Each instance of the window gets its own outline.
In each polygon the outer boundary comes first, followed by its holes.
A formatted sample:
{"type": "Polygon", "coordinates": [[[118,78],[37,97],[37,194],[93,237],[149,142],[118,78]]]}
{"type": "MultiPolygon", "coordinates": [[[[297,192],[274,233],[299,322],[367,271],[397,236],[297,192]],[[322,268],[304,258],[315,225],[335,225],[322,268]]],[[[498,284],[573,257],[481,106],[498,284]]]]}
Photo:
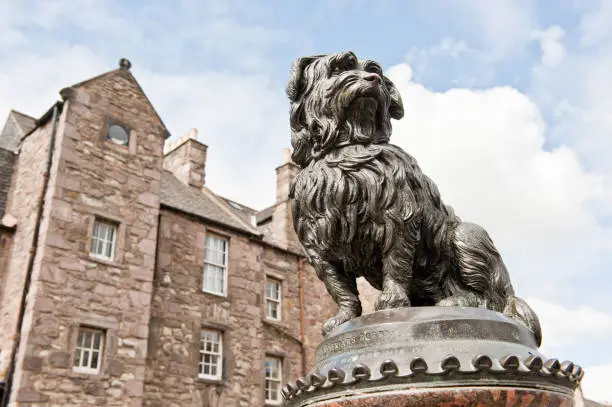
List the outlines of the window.
{"type": "Polygon", "coordinates": [[[202,330],[200,340],[200,349],[199,378],[218,380],[222,378],[222,361],[223,360],[222,333],[215,330],[202,330]]]}
{"type": "Polygon", "coordinates": [[[271,278],[267,278],[266,281],[265,306],[266,314],[266,318],[273,320],[281,320],[281,282],[277,280],[271,278]]]}
{"type": "Polygon", "coordinates": [[[128,146],[129,142],[129,130],[121,125],[111,123],[108,128],[108,132],[106,138],[106,140],[118,145],[124,146],[128,146]]]}
{"type": "Polygon", "coordinates": [[[114,224],[96,219],[94,223],[92,234],[90,252],[93,256],[108,260],[112,260],[114,256],[116,236],[117,226],[114,224]]]}
{"type": "Polygon", "coordinates": [[[78,334],[73,367],[75,371],[87,373],[98,373],[102,358],[102,351],[104,343],[104,332],[105,331],[80,327],[78,334]]]}
{"type": "Polygon", "coordinates": [[[266,403],[275,404],[281,404],[281,397],[280,392],[282,381],[282,361],[280,358],[272,357],[266,357],[265,362],[265,399],[266,403]]]}
{"type": "Polygon", "coordinates": [[[227,250],[228,244],[227,240],[216,236],[208,235],[205,242],[205,252],[203,284],[203,291],[219,295],[226,295],[227,275],[227,250]]]}

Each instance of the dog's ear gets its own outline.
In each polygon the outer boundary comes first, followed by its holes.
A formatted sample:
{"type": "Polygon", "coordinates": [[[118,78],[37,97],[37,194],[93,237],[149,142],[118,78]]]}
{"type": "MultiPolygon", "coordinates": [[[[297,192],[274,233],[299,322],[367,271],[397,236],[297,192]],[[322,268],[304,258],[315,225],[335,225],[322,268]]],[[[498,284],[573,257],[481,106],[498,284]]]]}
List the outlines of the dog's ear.
{"type": "Polygon", "coordinates": [[[391,98],[391,103],[389,107],[389,111],[390,117],[397,120],[401,119],[404,115],[404,109],[402,99],[400,94],[394,84],[390,79],[383,75],[384,82],[390,94],[391,98]]]}
{"type": "Polygon", "coordinates": [[[286,93],[291,102],[296,102],[302,94],[303,90],[303,73],[307,66],[324,55],[317,55],[313,56],[305,57],[298,58],[293,62],[290,69],[290,73],[288,82],[286,86],[286,93]]]}
{"type": "Polygon", "coordinates": [[[292,161],[300,167],[302,168],[306,167],[312,158],[312,149],[313,145],[310,136],[311,136],[310,132],[307,128],[303,128],[299,131],[292,131],[291,143],[293,148],[292,157],[292,161]]]}

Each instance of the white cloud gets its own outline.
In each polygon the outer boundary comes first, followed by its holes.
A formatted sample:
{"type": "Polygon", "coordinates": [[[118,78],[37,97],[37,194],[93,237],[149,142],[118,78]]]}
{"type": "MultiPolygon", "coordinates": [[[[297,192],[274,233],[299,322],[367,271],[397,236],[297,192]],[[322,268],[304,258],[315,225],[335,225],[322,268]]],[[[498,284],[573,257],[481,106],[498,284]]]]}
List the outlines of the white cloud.
{"type": "Polygon", "coordinates": [[[594,8],[584,15],[579,25],[579,28],[581,36],[580,40],[583,45],[588,46],[596,45],[610,39],[612,35],[612,2],[605,0],[599,0],[594,8]]]}
{"type": "Polygon", "coordinates": [[[109,67],[88,48],[81,45],[55,49],[53,53],[47,55],[34,53],[16,52],[12,55],[11,64],[1,60],[3,68],[0,75],[0,120],[4,120],[10,109],[15,109],[36,117],[41,115],[60,97],[58,93],[62,88],[114,68],[119,65],[109,67]]]}
{"type": "Polygon", "coordinates": [[[528,298],[527,301],[539,317],[544,335],[543,352],[554,356],[561,348],[572,345],[578,345],[588,340],[612,339],[612,315],[601,312],[585,305],[577,306],[566,306],[554,303],[537,298],[528,298]]]}
{"type": "Polygon", "coordinates": [[[612,403],[612,387],[610,385],[612,378],[612,364],[608,365],[602,365],[590,367],[585,369],[585,375],[583,379],[581,387],[585,398],[603,403],[612,403]]]}
{"type": "Polygon", "coordinates": [[[533,9],[533,2],[527,1],[500,0],[496,1],[478,0],[467,0],[459,2],[448,2],[442,3],[447,7],[453,7],[453,13],[467,15],[470,24],[465,30],[472,29],[487,48],[489,60],[502,60],[521,51],[529,39],[529,33],[538,28],[533,9]]]}
{"type": "MultiPolygon", "coordinates": [[[[445,70],[449,68],[449,63],[457,63],[459,59],[471,58],[475,60],[479,60],[483,58],[482,54],[470,48],[463,40],[459,40],[449,37],[445,37],[435,45],[428,47],[412,47],[404,57],[414,70],[418,78],[427,77],[434,77],[437,75],[444,76],[448,74],[445,70]]],[[[466,82],[465,78],[456,78],[454,81],[466,82]]],[[[474,81],[470,78],[467,82],[474,81]]]]}
{"type": "Polygon", "coordinates": [[[135,73],[148,95],[159,110],[167,126],[178,136],[194,127],[198,128],[200,141],[209,145],[206,172],[206,182],[215,192],[260,209],[275,202],[275,175],[274,168],[282,163],[282,149],[289,146],[288,104],[285,98],[283,88],[272,84],[265,75],[241,75],[217,72],[207,72],[190,75],[171,75],[142,70],[135,73]]]}
{"type": "Polygon", "coordinates": [[[407,117],[395,123],[392,141],[416,157],[424,170],[438,184],[446,202],[454,206],[463,219],[479,223],[486,227],[502,251],[520,292],[544,292],[555,284],[544,283],[550,278],[582,273],[601,257],[603,250],[609,249],[610,234],[599,227],[590,204],[599,197],[601,181],[600,174],[585,172],[572,150],[563,145],[548,152],[544,147],[547,128],[536,105],[526,96],[511,88],[503,87],[484,90],[452,89],[446,92],[434,92],[417,83],[410,82],[406,65],[398,65],[388,71],[403,96],[407,117]]]}
{"type": "Polygon", "coordinates": [[[579,26],[582,46],[568,50],[563,62],[553,70],[535,68],[533,72],[531,93],[544,110],[552,113],[550,140],[554,143],[562,143],[572,148],[586,168],[595,168],[605,176],[604,182],[608,198],[597,204],[601,211],[611,214],[610,196],[612,192],[612,139],[609,132],[612,127],[612,99],[610,95],[612,88],[612,77],[609,72],[612,61],[612,44],[604,39],[612,35],[612,5],[608,1],[599,2],[599,7],[582,16],[579,26]]]}
{"type": "Polygon", "coordinates": [[[407,53],[406,57],[408,61],[417,60],[427,63],[431,58],[443,56],[447,56],[456,59],[460,57],[464,54],[474,53],[475,51],[469,48],[463,40],[456,40],[449,37],[445,37],[437,44],[428,48],[413,48],[407,53]]]}
{"type": "Polygon", "coordinates": [[[534,33],[533,38],[539,41],[542,54],[541,61],[541,65],[548,68],[552,68],[560,64],[566,56],[566,51],[562,41],[565,34],[565,32],[560,26],[550,26],[548,29],[534,33]]]}

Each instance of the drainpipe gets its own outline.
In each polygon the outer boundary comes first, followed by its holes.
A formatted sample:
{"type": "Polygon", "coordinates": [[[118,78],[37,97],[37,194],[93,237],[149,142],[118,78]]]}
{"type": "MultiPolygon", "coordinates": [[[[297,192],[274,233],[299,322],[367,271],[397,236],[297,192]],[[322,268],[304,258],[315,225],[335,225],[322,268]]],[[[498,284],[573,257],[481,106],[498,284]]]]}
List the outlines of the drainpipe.
{"type": "Polygon", "coordinates": [[[304,326],[305,322],[304,309],[304,259],[299,257],[298,262],[299,286],[300,315],[300,338],[301,346],[302,376],[305,376],[307,372],[306,360],[305,337],[304,326]]]}
{"type": "Polygon", "coordinates": [[[42,216],[44,207],[45,196],[47,192],[53,156],[59,108],[61,107],[61,102],[54,104],[52,115],[52,125],[50,139],[48,149],[47,163],[44,175],[42,188],[36,215],[36,224],[34,231],[23,289],[22,292],[17,325],[15,333],[15,342],[11,354],[11,358],[4,390],[0,403],[0,407],[4,407],[8,406],[12,389],[12,385],[15,371],[16,359],[21,339],[21,333],[27,301],[26,300],[29,292],[34,262],[36,256],[42,216]]]}

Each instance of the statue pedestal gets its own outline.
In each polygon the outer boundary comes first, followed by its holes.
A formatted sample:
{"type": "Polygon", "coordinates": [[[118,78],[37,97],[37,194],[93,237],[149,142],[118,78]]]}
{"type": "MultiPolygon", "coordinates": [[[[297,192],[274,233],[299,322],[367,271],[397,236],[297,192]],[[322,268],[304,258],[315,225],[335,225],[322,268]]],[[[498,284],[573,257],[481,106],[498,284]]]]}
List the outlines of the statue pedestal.
{"type": "Polygon", "coordinates": [[[323,406],[327,407],[416,406],[573,406],[574,391],[584,374],[582,369],[571,362],[545,358],[538,350],[530,331],[522,325],[496,312],[477,308],[431,307],[416,307],[380,311],[347,322],[333,331],[317,349],[315,366],[312,373],[284,387],[285,407],[323,406]]]}
{"type": "Polygon", "coordinates": [[[475,387],[471,388],[441,388],[433,390],[390,390],[359,396],[346,397],[340,396],[324,401],[299,404],[300,406],[321,407],[430,407],[436,406],[453,407],[465,406],[478,407],[501,406],[506,407],[515,406],[567,407],[574,406],[573,397],[568,395],[542,390],[495,387],[475,387]]]}

